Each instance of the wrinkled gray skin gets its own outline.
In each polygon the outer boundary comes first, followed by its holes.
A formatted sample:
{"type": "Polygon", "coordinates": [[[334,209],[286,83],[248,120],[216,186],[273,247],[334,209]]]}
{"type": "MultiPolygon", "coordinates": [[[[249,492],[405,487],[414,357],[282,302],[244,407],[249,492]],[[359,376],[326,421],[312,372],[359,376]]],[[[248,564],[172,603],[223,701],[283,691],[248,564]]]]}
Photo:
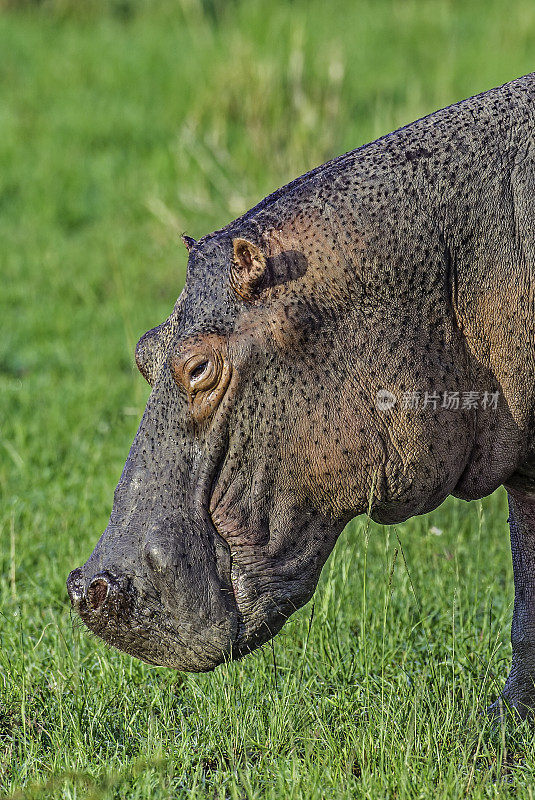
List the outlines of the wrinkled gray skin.
{"type": "Polygon", "coordinates": [[[515,583],[513,667],[503,695],[523,716],[535,703],[535,482],[534,365],[535,230],[535,74],[440,111],[318,168],[282,188],[230,225],[195,242],[185,237],[189,255],[186,285],[169,319],[140,339],[135,360],[153,389],[117,488],[109,524],[88,561],[68,577],[71,601],[88,627],[109,643],[148,662],[186,670],[203,671],[253,650],[276,634],[288,617],[312,596],[323,565],[347,521],[369,509],[372,519],[389,524],[432,510],[451,494],[469,500],[486,496],[503,483],[509,488],[515,583]],[[499,392],[498,407],[446,409],[431,402],[410,410],[400,400],[410,391],[442,395],[446,392],[499,392]],[[398,402],[386,411],[376,407],[376,395],[382,388],[394,393],[398,402]]]}

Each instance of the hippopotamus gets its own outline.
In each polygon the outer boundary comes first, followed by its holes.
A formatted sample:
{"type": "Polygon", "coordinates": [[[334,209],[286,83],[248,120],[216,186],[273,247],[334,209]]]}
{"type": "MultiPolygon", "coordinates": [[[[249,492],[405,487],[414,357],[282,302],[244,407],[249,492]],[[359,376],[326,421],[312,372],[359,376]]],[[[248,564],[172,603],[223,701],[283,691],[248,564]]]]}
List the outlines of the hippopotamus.
{"type": "Polygon", "coordinates": [[[431,511],[451,495],[468,501],[482,498],[503,485],[508,491],[515,589],[512,668],[501,698],[524,717],[535,704],[535,73],[446,108],[311,170],[273,193],[226,227],[197,239],[182,236],[188,251],[187,280],[170,316],[140,338],[135,351],[136,364],[152,390],[117,487],[109,523],[85,564],[69,574],[67,585],[72,605],[90,630],[110,644],[149,663],[189,671],[208,671],[225,661],[242,657],[271,640],[292,614],[313,596],[321,570],[346,523],[359,514],[388,525],[431,511]]]}

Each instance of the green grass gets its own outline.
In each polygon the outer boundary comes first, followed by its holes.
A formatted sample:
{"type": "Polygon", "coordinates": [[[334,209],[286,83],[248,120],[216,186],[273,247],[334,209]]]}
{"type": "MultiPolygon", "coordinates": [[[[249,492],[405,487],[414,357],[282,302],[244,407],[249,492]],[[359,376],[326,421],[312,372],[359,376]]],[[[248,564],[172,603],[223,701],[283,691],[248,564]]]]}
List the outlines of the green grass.
{"type": "Polygon", "coordinates": [[[113,492],[148,393],[133,365],[132,350],[139,335],[166,317],[185,279],[186,251],[178,242],[181,231],[197,237],[229,221],[272,189],[321,162],[437,108],[535,69],[535,8],[530,0],[396,0],[261,2],[257,0],[55,1],[24,5],[0,1],[0,394],[0,795],[24,798],[431,798],[535,796],[535,742],[532,730],[491,729],[481,713],[502,687],[508,669],[512,584],[504,492],[472,505],[451,501],[432,514],[388,530],[361,519],[349,525],[324,571],[314,602],[293,617],[271,647],[211,675],[192,676],[151,668],[106,647],[72,622],[65,587],[66,574],[86,559],[107,521],[113,492]]]}

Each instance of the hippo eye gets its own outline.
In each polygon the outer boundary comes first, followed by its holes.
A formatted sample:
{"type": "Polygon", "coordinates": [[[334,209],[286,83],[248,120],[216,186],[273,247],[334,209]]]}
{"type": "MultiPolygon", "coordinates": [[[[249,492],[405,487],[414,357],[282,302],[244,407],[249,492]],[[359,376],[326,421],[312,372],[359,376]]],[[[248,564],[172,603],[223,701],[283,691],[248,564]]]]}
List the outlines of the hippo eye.
{"type": "Polygon", "coordinates": [[[195,391],[207,388],[217,379],[217,365],[211,360],[205,358],[201,360],[197,358],[192,359],[190,363],[186,365],[185,372],[185,377],[190,391],[195,391]]]}
{"type": "Polygon", "coordinates": [[[189,374],[190,383],[194,382],[202,376],[209,367],[209,361],[203,361],[192,369],[189,374]]]}
{"type": "Polygon", "coordinates": [[[198,354],[194,355],[185,361],[178,377],[180,382],[189,394],[194,395],[201,391],[205,391],[211,389],[218,381],[221,369],[221,359],[216,352],[209,357],[205,354],[198,354]]]}
{"type": "Polygon", "coordinates": [[[172,376],[179,390],[187,396],[191,415],[196,424],[206,420],[215,410],[224,396],[229,383],[232,371],[221,343],[221,337],[215,340],[218,347],[214,347],[211,342],[194,342],[195,346],[190,343],[186,351],[185,347],[172,354],[169,360],[169,365],[172,376]]]}

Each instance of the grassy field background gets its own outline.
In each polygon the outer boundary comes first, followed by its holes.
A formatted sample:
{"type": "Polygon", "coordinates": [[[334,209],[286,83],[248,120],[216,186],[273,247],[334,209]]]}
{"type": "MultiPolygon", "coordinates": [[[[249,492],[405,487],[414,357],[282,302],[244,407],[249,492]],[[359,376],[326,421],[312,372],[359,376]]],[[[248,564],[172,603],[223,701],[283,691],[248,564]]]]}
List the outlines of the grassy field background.
{"type": "Polygon", "coordinates": [[[25,4],[0,0],[0,792],[1,798],[403,798],[534,797],[535,743],[532,730],[491,729],[480,714],[504,684],[510,656],[508,641],[513,594],[504,492],[472,505],[449,501],[434,513],[389,530],[360,519],[348,526],[324,571],[315,600],[294,617],[271,647],[211,675],[193,676],[152,668],[107,648],[71,622],[65,576],[87,558],[108,518],[113,492],[149,391],[133,365],[136,338],[167,316],[184,282],[186,255],[178,234],[202,235],[234,218],[271,190],[317,164],[440,107],[535,69],[535,5],[529,0],[408,0],[182,1],[72,0],[25,4]]]}

